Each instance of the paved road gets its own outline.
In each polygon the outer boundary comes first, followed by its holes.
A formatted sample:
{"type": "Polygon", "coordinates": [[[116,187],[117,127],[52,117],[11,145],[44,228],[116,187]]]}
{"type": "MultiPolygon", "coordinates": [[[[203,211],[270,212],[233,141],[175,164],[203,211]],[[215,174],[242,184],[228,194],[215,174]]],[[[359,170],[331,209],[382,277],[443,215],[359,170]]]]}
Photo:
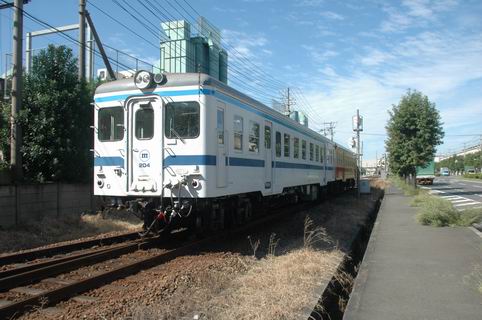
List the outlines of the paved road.
{"type": "Polygon", "coordinates": [[[436,177],[433,185],[423,187],[431,190],[430,193],[450,201],[456,209],[462,210],[472,208],[482,208],[482,181],[474,180],[474,181],[455,176],[450,176],[446,177],[436,177]]]}

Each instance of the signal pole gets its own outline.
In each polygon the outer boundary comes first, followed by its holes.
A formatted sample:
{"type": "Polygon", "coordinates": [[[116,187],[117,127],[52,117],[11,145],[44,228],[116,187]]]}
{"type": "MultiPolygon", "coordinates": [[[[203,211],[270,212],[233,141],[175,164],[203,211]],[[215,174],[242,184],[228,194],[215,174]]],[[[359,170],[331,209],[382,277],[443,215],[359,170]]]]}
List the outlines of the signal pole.
{"type": "Polygon", "coordinates": [[[15,182],[22,180],[23,176],[22,167],[22,156],[20,151],[22,144],[22,132],[17,120],[21,108],[22,96],[22,74],[23,68],[22,64],[23,40],[23,0],[14,0],[13,43],[13,55],[12,59],[13,65],[12,88],[11,93],[11,118],[10,116],[11,131],[10,144],[11,142],[10,155],[10,164],[14,179],[15,182]]]}
{"type": "Polygon", "coordinates": [[[79,80],[84,82],[86,74],[86,36],[86,23],[85,25],[86,17],[86,0],[79,0],[79,80]]]}
{"type": "Polygon", "coordinates": [[[327,134],[329,134],[331,138],[331,141],[333,141],[334,137],[334,130],[336,126],[336,122],[325,122],[323,123],[324,127],[323,131],[325,136],[327,136],[327,134]]]}

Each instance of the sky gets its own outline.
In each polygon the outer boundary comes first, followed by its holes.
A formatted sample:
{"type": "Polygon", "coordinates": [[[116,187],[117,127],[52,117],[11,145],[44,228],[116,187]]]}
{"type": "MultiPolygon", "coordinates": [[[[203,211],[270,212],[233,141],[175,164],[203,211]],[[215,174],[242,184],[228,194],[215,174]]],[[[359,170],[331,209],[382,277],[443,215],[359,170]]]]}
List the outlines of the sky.
{"type": "MultiPolygon", "coordinates": [[[[149,64],[159,63],[160,21],[183,19],[192,23],[192,33],[199,32],[194,21],[200,14],[221,30],[224,47],[229,53],[229,84],[270,106],[272,99],[281,97],[289,86],[295,109],[307,113],[312,130],[322,130],[325,122],[336,122],[335,141],[346,146],[353,135],[352,116],[359,110],[364,119],[364,130],[362,134],[364,159],[374,159],[384,154],[385,126],[389,116],[388,111],[409,89],[421,91],[434,103],[440,112],[446,136],[436,153],[446,154],[480,142],[482,131],[482,0],[333,1],[325,0],[242,0],[236,1],[206,0],[89,0],[87,6],[103,43],[132,56],[120,55],[121,68],[135,65],[135,57],[149,64]]],[[[25,7],[26,12],[54,26],[78,23],[78,0],[32,0],[25,7]]],[[[5,53],[11,52],[12,11],[8,9],[0,11],[0,74],[5,70],[5,53]]],[[[69,45],[76,52],[77,31],[67,33],[75,40],[54,35],[34,39],[33,47],[38,50],[52,43],[69,45]]],[[[26,17],[25,32],[46,28],[26,17]]],[[[115,60],[118,55],[113,49],[107,49],[109,56],[115,60]]],[[[103,68],[100,58],[96,58],[96,68],[103,68]]]]}

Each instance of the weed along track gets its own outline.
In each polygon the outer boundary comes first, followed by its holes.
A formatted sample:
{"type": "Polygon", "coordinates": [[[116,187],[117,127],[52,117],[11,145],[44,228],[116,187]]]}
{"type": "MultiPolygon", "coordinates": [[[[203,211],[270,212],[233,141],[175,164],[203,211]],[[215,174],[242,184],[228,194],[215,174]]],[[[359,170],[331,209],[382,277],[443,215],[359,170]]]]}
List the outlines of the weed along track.
{"type": "Polygon", "coordinates": [[[381,191],[375,206],[363,223],[359,226],[357,231],[353,234],[353,238],[349,242],[349,247],[331,279],[322,291],[321,296],[308,319],[318,320],[329,319],[333,320],[342,319],[352,291],[354,280],[357,276],[359,267],[363,259],[370,237],[383,197],[383,191],[381,191]]]}

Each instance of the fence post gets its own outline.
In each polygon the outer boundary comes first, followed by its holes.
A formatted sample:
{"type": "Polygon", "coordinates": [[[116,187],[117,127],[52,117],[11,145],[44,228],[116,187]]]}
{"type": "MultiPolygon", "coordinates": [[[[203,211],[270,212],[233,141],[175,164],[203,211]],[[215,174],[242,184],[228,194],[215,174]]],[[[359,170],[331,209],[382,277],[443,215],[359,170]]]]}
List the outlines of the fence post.
{"type": "Polygon", "coordinates": [[[19,204],[19,198],[18,185],[19,184],[15,183],[15,226],[18,226],[19,218],[18,220],[19,204]]]}

